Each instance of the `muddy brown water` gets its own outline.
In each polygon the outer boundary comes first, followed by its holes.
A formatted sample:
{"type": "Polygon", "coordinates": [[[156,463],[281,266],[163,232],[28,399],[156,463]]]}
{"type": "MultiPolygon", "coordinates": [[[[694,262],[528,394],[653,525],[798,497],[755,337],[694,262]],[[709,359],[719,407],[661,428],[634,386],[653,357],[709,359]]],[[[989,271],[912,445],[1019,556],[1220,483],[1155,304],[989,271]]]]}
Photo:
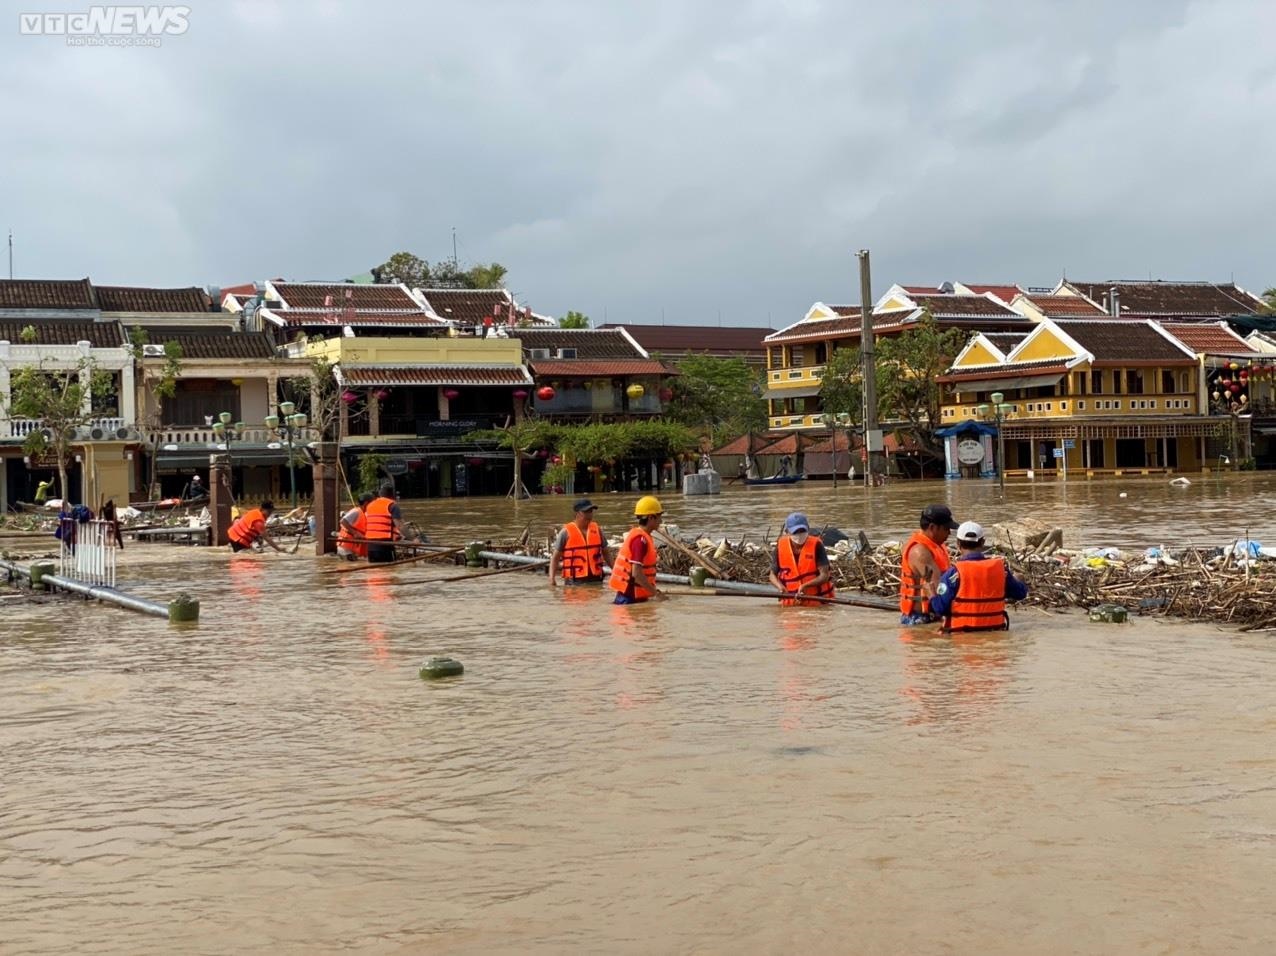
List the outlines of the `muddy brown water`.
{"type": "MultiPolygon", "coordinates": [[[[1125,626],[1089,626],[1079,614],[1017,613],[1012,632],[963,640],[900,630],[891,614],[852,608],[780,608],[750,599],[691,597],[626,610],[587,590],[552,592],[532,573],[434,587],[395,581],[452,573],[440,567],[328,576],[316,559],[155,546],[128,552],[121,586],[160,599],[186,588],[204,601],[200,627],[184,630],[131,613],[73,601],[0,606],[0,953],[81,953],[1265,953],[1272,950],[1276,837],[1276,644],[1270,635],[1148,619],[1125,626]],[[430,684],[417,679],[417,664],[438,652],[466,663],[463,679],[430,684]]],[[[949,496],[958,517],[986,521],[1026,515],[1063,524],[1071,541],[1127,547],[1220,543],[1245,531],[1275,539],[1276,480],[1260,476],[1171,487],[1160,481],[1012,485],[1004,503],[986,483],[830,490],[827,486],[735,491],[713,500],[666,495],[670,517],[685,531],[766,534],[793,508],[878,541],[905,534],[925,501],[949,496]]],[[[565,502],[477,500],[412,503],[408,512],[442,542],[545,530],[565,502]]],[[[618,530],[633,496],[602,496],[602,523],[618,530]]]]}

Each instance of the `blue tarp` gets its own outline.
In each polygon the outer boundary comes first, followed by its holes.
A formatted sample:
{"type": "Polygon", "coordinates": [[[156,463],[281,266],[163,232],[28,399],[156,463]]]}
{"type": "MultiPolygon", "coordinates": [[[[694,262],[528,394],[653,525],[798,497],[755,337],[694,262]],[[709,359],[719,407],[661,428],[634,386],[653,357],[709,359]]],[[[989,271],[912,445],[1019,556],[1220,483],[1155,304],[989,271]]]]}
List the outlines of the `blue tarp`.
{"type": "Polygon", "coordinates": [[[997,430],[995,426],[972,420],[939,429],[935,432],[936,436],[942,438],[954,435],[969,434],[997,436],[997,430]]]}

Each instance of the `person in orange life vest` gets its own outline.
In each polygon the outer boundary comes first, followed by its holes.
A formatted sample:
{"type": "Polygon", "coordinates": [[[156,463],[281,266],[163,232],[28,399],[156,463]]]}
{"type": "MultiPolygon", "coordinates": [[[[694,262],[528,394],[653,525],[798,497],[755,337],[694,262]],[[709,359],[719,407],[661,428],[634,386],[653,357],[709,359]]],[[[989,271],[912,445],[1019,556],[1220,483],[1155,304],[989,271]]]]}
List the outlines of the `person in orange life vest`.
{"type": "MultiPolygon", "coordinates": [[[[833,597],[830,562],[823,543],[820,539],[809,534],[809,521],[804,513],[792,513],[785,520],[784,531],[773,553],[769,580],[777,589],[790,594],[801,592],[820,597],[833,597]]],[[[815,605],[823,602],[787,598],[783,598],[782,605],[815,605]]]]}
{"type": "Polygon", "coordinates": [[[402,539],[404,535],[402,518],[395,490],[392,484],[387,483],[381,486],[379,495],[370,502],[365,510],[367,549],[367,558],[370,563],[386,563],[394,560],[395,554],[393,541],[402,539]]]}
{"type": "Polygon", "coordinates": [[[577,501],[573,506],[574,519],[561,530],[555,540],[549,566],[549,582],[551,587],[556,587],[561,565],[561,574],[566,584],[577,584],[601,582],[604,578],[604,564],[614,564],[614,552],[606,545],[606,540],[593,518],[597,507],[588,498],[577,501]]]}
{"type": "Polygon", "coordinates": [[[658,552],[650,532],[657,530],[662,523],[663,507],[656,497],[648,495],[639,499],[635,506],[635,519],[638,525],[627,533],[617,554],[609,582],[610,587],[617,592],[613,603],[619,605],[642,603],[652,598],[666,599],[656,582],[658,552]]]}
{"type": "Polygon", "coordinates": [[[956,561],[944,574],[930,602],[930,612],[945,619],[945,631],[982,631],[1007,629],[1010,623],[1005,609],[1007,600],[1020,601],[1028,595],[1027,585],[1010,570],[1003,558],[985,555],[984,528],[972,521],[967,521],[956,530],[960,553],[956,561]]]}
{"type": "Polygon", "coordinates": [[[352,561],[367,555],[366,534],[367,527],[366,508],[376,498],[371,492],[365,492],[359,497],[357,506],[344,513],[340,520],[340,531],[337,542],[337,557],[352,561]]]}
{"type": "Polygon", "coordinates": [[[243,513],[239,519],[233,523],[228,531],[229,543],[233,552],[237,553],[251,547],[259,540],[263,541],[276,551],[282,553],[282,549],[276,544],[266,528],[266,522],[275,510],[272,501],[263,501],[259,508],[251,509],[243,513]]]}
{"type": "Polygon", "coordinates": [[[929,610],[929,599],[934,595],[943,574],[950,566],[948,551],[944,546],[951,532],[958,527],[949,508],[941,504],[932,504],[922,512],[919,531],[915,531],[905,544],[901,556],[901,584],[900,597],[901,625],[933,624],[939,618],[929,610]]]}

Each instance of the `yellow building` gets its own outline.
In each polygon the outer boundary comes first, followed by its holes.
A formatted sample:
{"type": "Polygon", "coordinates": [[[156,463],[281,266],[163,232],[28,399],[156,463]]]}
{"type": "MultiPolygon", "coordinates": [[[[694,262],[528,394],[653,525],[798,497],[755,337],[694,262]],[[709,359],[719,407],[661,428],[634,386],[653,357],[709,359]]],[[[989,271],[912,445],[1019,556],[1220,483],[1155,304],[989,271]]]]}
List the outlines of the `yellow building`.
{"type": "Polygon", "coordinates": [[[993,435],[998,425],[993,395],[1000,394],[1000,443],[1004,443],[1006,473],[1085,474],[1196,470],[1207,464],[1207,443],[1220,437],[1227,424],[1202,406],[1201,365],[1198,355],[1155,322],[1147,320],[1042,320],[1025,334],[977,334],[940,379],[946,393],[941,413],[949,477],[995,474],[993,435]]]}

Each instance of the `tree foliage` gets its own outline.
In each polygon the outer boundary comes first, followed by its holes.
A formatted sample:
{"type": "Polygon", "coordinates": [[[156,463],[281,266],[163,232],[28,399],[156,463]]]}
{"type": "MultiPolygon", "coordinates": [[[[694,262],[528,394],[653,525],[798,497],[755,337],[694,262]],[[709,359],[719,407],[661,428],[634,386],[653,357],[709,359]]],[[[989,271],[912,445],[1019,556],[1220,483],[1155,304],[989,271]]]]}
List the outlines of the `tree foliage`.
{"type": "Polygon", "coordinates": [[[564,329],[587,329],[591,327],[591,323],[589,317],[581,312],[570,310],[559,320],[559,326],[564,329]]]}
{"type": "Polygon", "coordinates": [[[941,445],[933,434],[940,425],[941,386],[935,380],[946,370],[965,343],[966,333],[956,329],[942,330],[932,316],[925,314],[916,328],[899,336],[881,340],[877,346],[877,376],[879,415],[885,421],[901,422],[898,431],[911,437],[923,448],[935,454],[941,453],[941,445]]]}
{"type": "Polygon", "coordinates": [[[1276,313],[1276,287],[1265,289],[1261,296],[1265,305],[1266,311],[1270,313],[1276,313]]]}
{"type": "Polygon", "coordinates": [[[373,267],[370,271],[376,283],[383,284],[403,283],[410,288],[421,287],[474,289],[496,289],[502,287],[508,270],[497,262],[474,264],[462,270],[452,259],[444,259],[432,265],[426,260],[410,252],[402,251],[392,255],[381,265],[373,267]]]}
{"type": "Polygon", "coordinates": [[[666,408],[666,416],[679,424],[702,430],[717,445],[740,434],[765,431],[767,424],[766,401],[762,398],[763,376],[740,358],[717,358],[705,355],[691,355],[679,362],[679,375],[669,383],[673,396],[666,408]]]}
{"type": "Polygon", "coordinates": [[[864,396],[861,351],[857,348],[838,348],[833,352],[824,369],[821,380],[820,399],[825,413],[847,422],[857,428],[862,424],[864,408],[864,396]]]}
{"type": "Polygon", "coordinates": [[[72,445],[77,441],[77,430],[90,422],[96,416],[89,404],[90,393],[108,394],[114,385],[112,376],[98,367],[90,358],[80,361],[73,370],[47,370],[43,364],[17,369],[11,376],[9,413],[11,417],[41,420],[44,428],[32,431],[23,442],[24,453],[32,456],[49,455],[55,458],[59,475],[59,491],[65,501],[70,499],[67,481],[67,469],[72,445]]]}
{"type": "Polygon", "coordinates": [[[580,464],[605,464],[624,457],[643,456],[662,457],[695,450],[698,444],[696,433],[686,426],[675,422],[656,420],[574,424],[557,424],[541,419],[527,419],[505,428],[476,431],[466,436],[467,440],[496,443],[501,448],[518,449],[523,452],[544,449],[556,452],[569,461],[580,464]]]}

